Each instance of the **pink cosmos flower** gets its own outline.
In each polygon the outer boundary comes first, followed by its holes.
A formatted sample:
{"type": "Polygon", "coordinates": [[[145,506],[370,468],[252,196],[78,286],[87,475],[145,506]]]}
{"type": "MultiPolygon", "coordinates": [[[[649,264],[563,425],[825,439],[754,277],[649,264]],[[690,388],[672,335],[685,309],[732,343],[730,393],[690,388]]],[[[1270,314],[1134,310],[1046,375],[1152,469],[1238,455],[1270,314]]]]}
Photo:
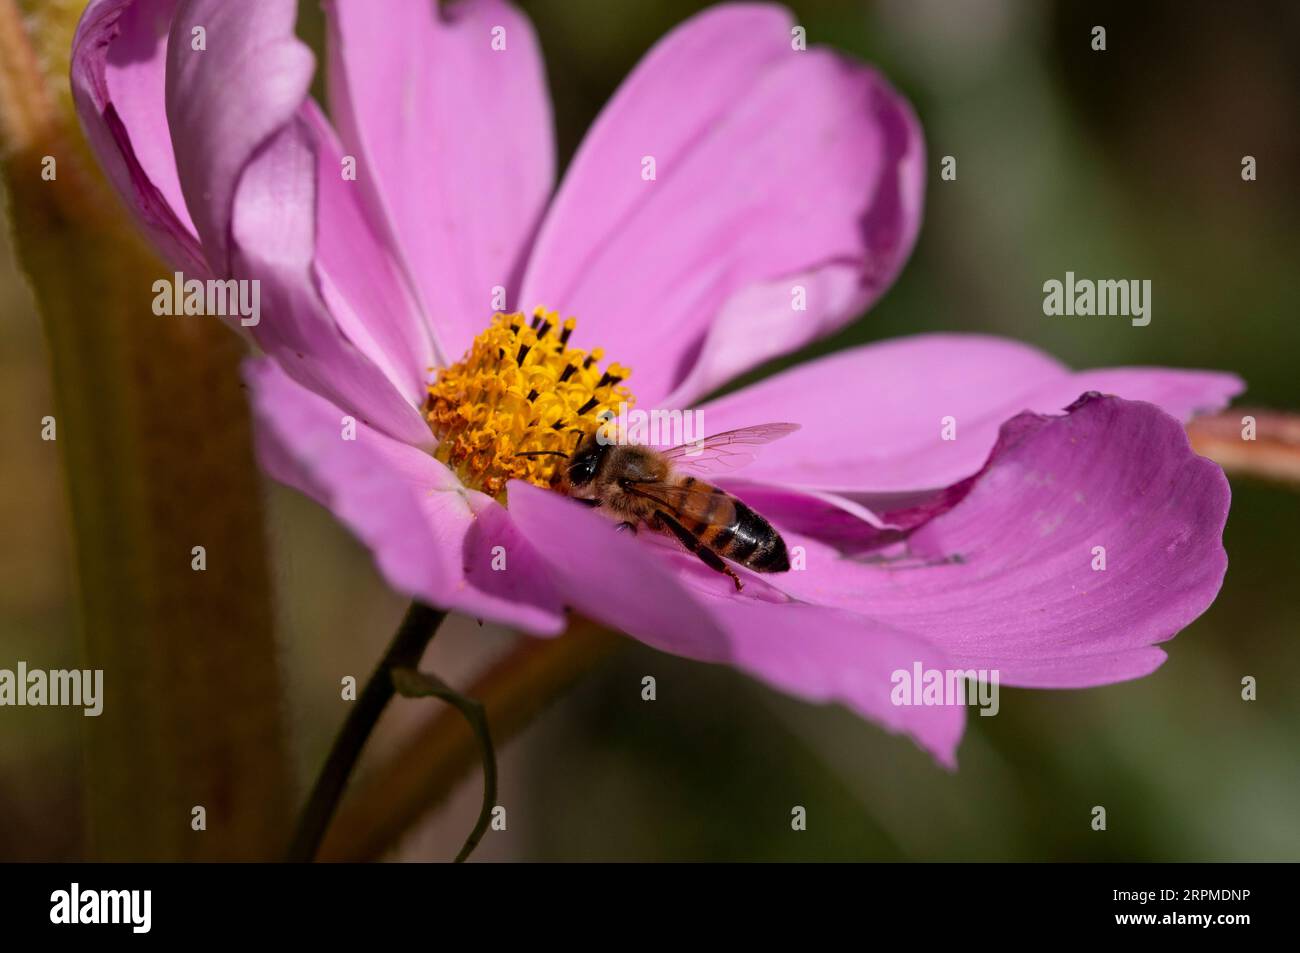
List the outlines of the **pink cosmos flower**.
{"type": "Polygon", "coordinates": [[[735,375],[837,329],[877,301],[904,264],[920,225],[925,172],[922,132],[907,102],[874,70],[823,48],[798,49],[789,13],[769,5],[720,5],[682,24],[650,51],[598,118],[555,193],[551,119],[540,52],[528,21],[508,3],[327,2],[329,119],[308,95],[315,59],[294,34],[294,0],[92,0],[77,32],[71,79],[85,131],[107,173],[156,246],[187,276],[260,280],[263,320],[247,332],[262,354],[246,367],[265,468],[329,508],[368,545],[391,585],[412,597],[547,636],[561,632],[570,607],[668,652],[730,665],[807,700],[840,702],[953,764],[965,708],[892,704],[893,671],[996,669],[1003,685],[1075,689],[1146,675],[1162,663],[1161,644],[1210,606],[1227,567],[1221,540],[1230,494],[1221,470],[1191,452],[1179,421],[1225,404],[1242,386],[1232,375],[1146,367],[1075,372],[1026,345],[984,336],[924,335],[843,351],[699,405],[735,375]],[[634,392],[640,408],[700,408],[709,433],[778,420],[803,427],[719,482],[773,521],[798,557],[790,573],[747,577],[743,593],[664,538],[615,532],[610,521],[545,488],[559,464],[552,457],[516,457],[634,392]],[[578,317],[576,330],[491,319],[508,306],[544,305],[578,317]]]}

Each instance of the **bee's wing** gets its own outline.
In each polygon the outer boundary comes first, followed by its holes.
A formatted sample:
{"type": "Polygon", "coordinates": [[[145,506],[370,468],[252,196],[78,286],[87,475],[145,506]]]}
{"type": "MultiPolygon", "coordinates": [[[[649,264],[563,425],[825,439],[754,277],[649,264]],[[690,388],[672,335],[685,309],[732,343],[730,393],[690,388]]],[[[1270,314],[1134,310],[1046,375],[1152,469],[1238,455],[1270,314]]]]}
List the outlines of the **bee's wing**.
{"type": "Polygon", "coordinates": [[[724,492],[706,484],[702,492],[700,482],[693,488],[671,483],[657,482],[638,482],[625,485],[625,491],[653,502],[658,509],[679,520],[685,519],[702,531],[703,526],[725,525],[734,519],[734,510],[730,507],[720,507],[709,504],[712,494],[724,492]]]}
{"type": "Polygon", "coordinates": [[[738,469],[750,463],[755,457],[755,452],[751,448],[775,441],[801,428],[797,423],[767,423],[719,433],[695,442],[683,444],[661,452],[679,469],[704,473],[738,469]]]}

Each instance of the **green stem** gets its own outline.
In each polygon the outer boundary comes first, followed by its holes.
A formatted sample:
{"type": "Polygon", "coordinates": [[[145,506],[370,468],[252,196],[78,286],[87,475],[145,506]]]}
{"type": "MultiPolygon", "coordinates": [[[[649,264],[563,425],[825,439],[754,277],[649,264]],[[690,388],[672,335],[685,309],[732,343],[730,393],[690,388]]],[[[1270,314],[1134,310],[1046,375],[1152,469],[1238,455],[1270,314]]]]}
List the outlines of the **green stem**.
{"type": "MultiPolygon", "coordinates": [[[[17,263],[27,278],[45,331],[53,400],[50,443],[40,454],[43,480],[57,480],[55,450],[62,467],[75,564],[75,614],[83,651],[78,667],[103,671],[107,698],[102,715],[81,726],[85,757],[81,804],[87,844],[80,855],[98,861],[261,861],[278,854],[290,811],[287,749],[262,505],[247,404],[237,367],[246,354],[237,337],[212,318],[159,318],[149,307],[153,281],[173,273],[145,245],[85,144],[72,104],[67,61],[82,3],[0,0],[0,205],[5,205],[17,263]],[[46,160],[58,158],[48,180],[42,175],[46,160]]],[[[78,821],[62,812],[45,823],[63,828],[78,821]]]]}
{"type": "Polygon", "coordinates": [[[488,828],[496,802],[497,782],[497,765],[484,706],[477,700],[463,696],[434,675],[407,668],[394,668],[392,674],[397,691],[408,698],[435,697],[455,707],[468,723],[478,742],[484,775],[484,785],[480,812],[476,823],[455,859],[456,864],[465,861],[477,846],[488,828]]]}
{"type": "Polygon", "coordinates": [[[411,605],[385,653],[349,714],[333,746],[301,814],[286,859],[291,862],[308,862],[314,859],[358,757],[380,716],[396,692],[392,674],[395,669],[415,668],[446,613],[415,601],[411,605]]]}

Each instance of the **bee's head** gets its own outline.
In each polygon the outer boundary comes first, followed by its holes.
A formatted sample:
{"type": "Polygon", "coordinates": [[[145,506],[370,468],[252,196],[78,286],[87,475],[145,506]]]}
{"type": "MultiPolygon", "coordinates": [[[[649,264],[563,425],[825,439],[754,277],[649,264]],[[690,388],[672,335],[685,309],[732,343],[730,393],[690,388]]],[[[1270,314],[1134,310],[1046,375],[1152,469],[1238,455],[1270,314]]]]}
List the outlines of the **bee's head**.
{"type": "Polygon", "coordinates": [[[570,458],[567,470],[567,479],[570,486],[579,487],[588,485],[595,479],[605,455],[610,445],[595,439],[587,439],[570,458]]]}

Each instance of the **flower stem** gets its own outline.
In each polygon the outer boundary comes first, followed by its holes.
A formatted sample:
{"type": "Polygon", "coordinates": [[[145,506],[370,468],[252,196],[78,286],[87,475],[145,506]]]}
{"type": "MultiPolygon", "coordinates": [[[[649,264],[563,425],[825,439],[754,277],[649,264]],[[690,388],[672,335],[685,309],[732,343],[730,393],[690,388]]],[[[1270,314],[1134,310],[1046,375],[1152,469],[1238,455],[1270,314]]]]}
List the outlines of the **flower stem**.
{"type": "Polygon", "coordinates": [[[1194,450],[1220,464],[1230,476],[1246,476],[1288,484],[1293,487],[1300,487],[1300,415],[1293,412],[1244,407],[1235,407],[1220,413],[1196,418],[1186,428],[1194,450]],[[1253,422],[1249,430],[1246,425],[1248,419],[1253,422]]]}
{"type": "MultiPolygon", "coordinates": [[[[157,277],[173,274],[145,244],[91,155],[73,111],[67,60],[83,3],[0,0],[0,205],[4,205],[16,263],[25,275],[43,327],[50,375],[49,441],[39,456],[43,480],[63,480],[70,523],[80,668],[104,671],[111,687],[103,712],[84,726],[83,843],[77,855],[96,861],[261,861],[278,854],[289,812],[288,771],[262,505],[246,398],[237,369],[245,353],[237,337],[215,320],[162,321],[151,312],[149,291],[157,277]]],[[[59,813],[45,823],[65,828],[70,819],[59,813]]]]}
{"type": "Polygon", "coordinates": [[[385,653],[344,722],[300,816],[286,859],[291,862],[309,862],[314,859],[359,755],[382,713],[396,692],[392,674],[395,669],[415,669],[446,613],[414,600],[385,653]]]}
{"type": "Polygon", "coordinates": [[[480,750],[484,776],[484,791],[480,813],[475,825],[455,859],[457,863],[465,861],[481,840],[489,825],[496,802],[497,782],[497,770],[495,754],[484,707],[480,702],[461,695],[436,676],[407,668],[393,668],[392,679],[397,690],[402,696],[410,698],[433,697],[444,701],[459,711],[473,731],[480,750]]]}
{"type": "MultiPolygon", "coordinates": [[[[457,712],[441,711],[430,714],[424,727],[397,752],[379,763],[342,807],[319,853],[323,860],[353,862],[374,859],[393,846],[407,830],[455,787],[479,760],[481,744],[457,712]]],[[[625,641],[586,619],[575,618],[564,636],[550,639],[521,638],[515,649],[476,680],[467,693],[482,703],[498,744],[504,744],[530,724],[549,703],[573,686],[582,675],[605,659],[625,641]]]]}

